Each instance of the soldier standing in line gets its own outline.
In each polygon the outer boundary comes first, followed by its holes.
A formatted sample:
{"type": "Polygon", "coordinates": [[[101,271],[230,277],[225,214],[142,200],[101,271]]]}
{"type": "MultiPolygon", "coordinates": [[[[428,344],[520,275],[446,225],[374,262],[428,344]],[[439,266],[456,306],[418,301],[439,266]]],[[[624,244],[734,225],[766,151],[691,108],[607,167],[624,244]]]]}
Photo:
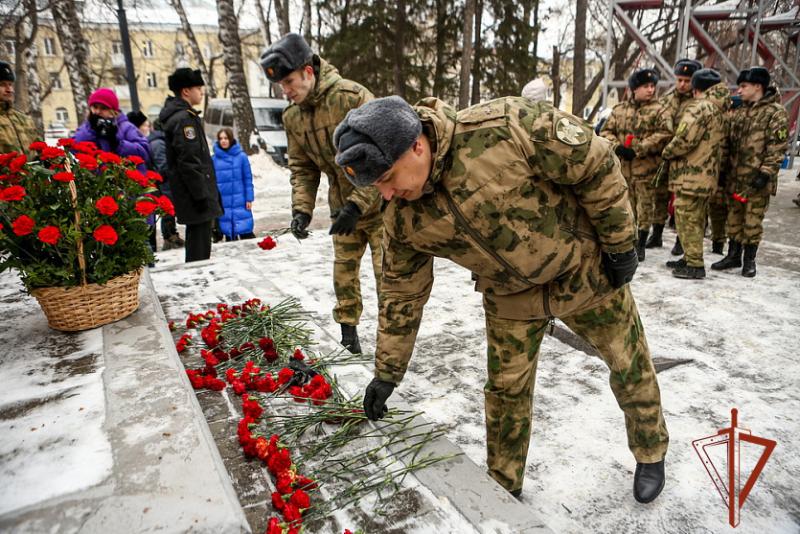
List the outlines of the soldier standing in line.
{"type": "Polygon", "coordinates": [[[652,502],[663,488],[668,435],[662,413],[659,388],[643,328],[628,284],[637,268],[635,224],[626,185],[611,143],[595,135],[587,123],[548,104],[518,97],[501,98],[458,111],[436,98],[422,99],[414,109],[397,96],[378,99],[350,112],[335,132],[336,160],[357,187],[376,187],[388,203],[385,210],[384,263],[374,379],[364,392],[365,413],[372,421],[383,417],[386,401],[405,374],[433,282],[433,257],[444,257],[472,271],[477,290],[483,294],[488,350],[488,380],[485,386],[488,473],[515,497],[521,493],[532,424],[532,401],[539,348],[547,326],[556,317],[598,349],[611,372],[610,385],[625,416],[629,446],[637,462],[633,490],[637,502],[652,502]]]}
{"type": "Polygon", "coordinates": [[[721,163],[727,130],[726,117],[730,101],[730,93],[719,74],[711,69],[702,69],[695,72],[691,80],[694,98],[685,106],[673,138],[664,149],[662,157],[670,162],[669,188],[676,195],[674,200],[676,228],[684,249],[684,258],[667,262],[675,277],[687,279],[702,279],[706,276],[703,260],[703,241],[709,198],[717,189],[721,163]]]}
{"type": "Polygon", "coordinates": [[[600,135],[616,143],[615,152],[622,161],[622,171],[629,185],[638,228],[638,238],[636,246],[637,257],[640,262],[645,259],[645,248],[650,227],[654,222],[655,188],[653,181],[661,161],[660,154],[672,135],[672,124],[671,117],[659,100],[655,99],[656,85],[659,80],[657,72],[652,69],[641,69],[634,72],[629,79],[629,87],[632,92],[632,98],[616,105],[601,131],[600,135]]]}
{"type": "Polygon", "coordinates": [[[727,226],[729,245],[726,257],[710,266],[714,271],[742,267],[742,276],[753,278],[756,274],[756,255],[763,233],[763,220],[769,204],[770,196],[776,194],[778,173],[788,142],[788,117],[785,109],[781,104],[780,94],[777,88],[770,85],[770,74],[764,67],[753,67],[740,73],[739,91],[744,104],[735,114],[731,124],[729,142],[730,151],[726,190],[729,195],[727,226]]]}
{"type": "Polygon", "coordinates": [[[14,109],[15,90],[14,86],[15,74],[10,64],[0,61],[0,153],[8,153],[14,151],[24,154],[30,154],[29,145],[39,137],[32,119],[28,116],[14,109]]]}
{"type": "MultiPolygon", "coordinates": [[[[676,80],[674,88],[664,95],[660,100],[662,104],[670,115],[673,126],[678,124],[683,108],[692,98],[691,78],[696,71],[702,68],[702,64],[696,60],[685,58],[679,60],[675,65],[673,70],[676,80]]],[[[668,206],[670,198],[668,179],[661,179],[657,185],[654,198],[653,234],[646,243],[646,248],[662,247],[662,234],[668,215],[668,206]]],[[[671,254],[677,256],[683,255],[683,249],[680,242],[680,238],[676,238],[671,254]]],[[[665,163],[664,177],[670,175],[665,163]]]]}
{"type": "Polygon", "coordinates": [[[329,182],[328,201],[332,219],[331,231],[334,253],[333,279],[337,303],[333,311],[334,320],[341,325],[342,345],[354,354],[362,352],[357,330],[363,308],[359,277],[361,261],[368,244],[380,300],[381,245],[383,226],[380,210],[380,197],[375,189],[356,190],[335,163],[335,148],[332,142],[334,130],[349,111],[372,99],[373,95],[358,83],[342,78],[334,67],[314,53],[301,36],[290,32],[271,46],[262,56],[261,64],[269,81],[280,84],[286,96],[293,103],[283,112],[283,122],[288,138],[288,165],[291,172],[292,196],[292,233],[299,239],[306,239],[313,214],[321,173],[325,173],[329,182]]]}

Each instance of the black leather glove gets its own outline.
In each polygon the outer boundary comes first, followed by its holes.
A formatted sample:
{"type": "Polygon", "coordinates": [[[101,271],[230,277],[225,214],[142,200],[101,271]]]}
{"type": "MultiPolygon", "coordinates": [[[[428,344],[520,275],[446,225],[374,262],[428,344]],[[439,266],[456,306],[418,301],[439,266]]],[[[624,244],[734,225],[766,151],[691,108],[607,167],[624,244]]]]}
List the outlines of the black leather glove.
{"type": "Polygon", "coordinates": [[[290,381],[292,385],[302,386],[309,382],[312,378],[318,374],[317,372],[307,365],[304,361],[293,358],[289,359],[288,368],[294,371],[294,373],[290,381]]]}
{"type": "Polygon", "coordinates": [[[303,239],[307,238],[309,234],[307,228],[311,220],[311,216],[305,213],[297,211],[293,211],[293,218],[290,226],[292,234],[298,239],[303,239]]]}
{"type": "Polygon", "coordinates": [[[355,230],[358,220],[361,215],[361,211],[355,203],[348,201],[336,215],[336,218],[330,229],[329,234],[346,235],[352,234],[355,230]]]}
{"type": "Polygon", "coordinates": [[[615,152],[618,157],[627,161],[632,161],[636,156],[636,152],[631,148],[619,145],[615,148],[615,152]]]}
{"type": "Polygon", "coordinates": [[[766,187],[770,181],[771,176],[763,172],[759,172],[759,174],[751,181],[750,185],[752,189],[758,191],[766,187]]]}
{"type": "Polygon", "coordinates": [[[111,141],[116,140],[117,128],[115,120],[101,117],[98,115],[90,114],[89,121],[92,128],[97,136],[97,137],[111,141]]]}
{"type": "Polygon", "coordinates": [[[613,288],[618,289],[631,281],[638,266],[638,258],[635,248],[629,251],[621,253],[610,253],[602,252],[602,263],[606,274],[613,288]]]}
{"type": "Polygon", "coordinates": [[[372,421],[376,421],[382,418],[388,410],[385,405],[385,402],[392,393],[396,386],[396,384],[374,378],[367,387],[364,396],[364,410],[367,417],[372,421]]]}

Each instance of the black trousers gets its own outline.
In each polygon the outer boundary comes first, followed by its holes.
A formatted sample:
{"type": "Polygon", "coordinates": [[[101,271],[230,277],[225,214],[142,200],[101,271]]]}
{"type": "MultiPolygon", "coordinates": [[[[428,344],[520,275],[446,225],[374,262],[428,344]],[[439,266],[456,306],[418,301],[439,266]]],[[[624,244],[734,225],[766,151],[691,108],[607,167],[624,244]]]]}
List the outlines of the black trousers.
{"type": "Polygon", "coordinates": [[[165,240],[168,239],[177,233],[176,220],[174,216],[166,215],[161,216],[161,230],[162,236],[165,240]]]}
{"type": "Polygon", "coordinates": [[[185,250],[185,262],[199,261],[209,259],[211,254],[211,240],[212,220],[206,222],[186,225],[185,250]]]}

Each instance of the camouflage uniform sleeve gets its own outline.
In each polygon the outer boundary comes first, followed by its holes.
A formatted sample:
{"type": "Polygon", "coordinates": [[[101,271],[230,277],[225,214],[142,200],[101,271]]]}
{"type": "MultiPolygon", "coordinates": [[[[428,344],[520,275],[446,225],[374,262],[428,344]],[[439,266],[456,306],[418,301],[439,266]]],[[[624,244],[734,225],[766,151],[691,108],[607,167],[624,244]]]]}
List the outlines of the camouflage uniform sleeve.
{"type": "Polygon", "coordinates": [[[613,143],[594,134],[592,129],[568,114],[554,110],[533,121],[531,129],[519,136],[523,149],[530,152],[529,161],[534,174],[570,187],[590,219],[597,233],[603,250],[612,253],[629,251],[634,244],[636,231],[626,182],[621,172],[619,161],[613,154],[613,143]],[[560,140],[558,132],[566,120],[573,132],[580,130],[582,134],[571,139],[569,143],[560,140]]]}
{"type": "Polygon", "coordinates": [[[618,124],[618,120],[616,110],[615,108],[605,121],[599,135],[615,144],[619,144],[619,139],[617,135],[618,124]]]}
{"type": "Polygon", "coordinates": [[[292,189],[292,210],[302,212],[312,216],[314,210],[316,197],[320,182],[321,171],[305,151],[301,142],[297,137],[303,135],[300,117],[287,117],[287,112],[291,109],[293,114],[299,114],[299,110],[288,108],[284,115],[284,123],[286,124],[288,165],[290,172],[290,181],[292,189]]]}
{"type": "Polygon", "coordinates": [[[766,139],[764,155],[759,170],[760,172],[774,177],[772,181],[775,181],[788,146],[788,120],[786,112],[783,107],[779,107],[764,126],[766,139]]]}
{"type": "Polygon", "coordinates": [[[396,384],[402,380],[411,357],[423,312],[423,308],[429,297],[433,282],[433,257],[417,251],[393,238],[388,231],[384,234],[383,249],[383,269],[381,283],[381,298],[375,360],[375,377],[396,384]]]}
{"type": "Polygon", "coordinates": [[[704,107],[687,105],[682,114],[674,136],[662,152],[662,158],[669,160],[684,156],[696,148],[702,140],[709,118],[707,111],[704,107]]]}
{"type": "Polygon", "coordinates": [[[641,140],[634,138],[631,148],[636,152],[637,157],[643,157],[661,153],[661,152],[673,136],[673,130],[672,119],[667,110],[663,106],[656,118],[655,130],[645,138],[641,140]]]}
{"type": "MultiPolygon", "coordinates": [[[[369,211],[381,201],[380,195],[376,188],[371,187],[355,187],[351,193],[347,198],[347,201],[352,202],[359,208],[362,214],[369,211]]],[[[360,107],[361,105],[374,99],[374,95],[370,91],[362,86],[359,95],[358,102],[352,108],[360,107]]]]}

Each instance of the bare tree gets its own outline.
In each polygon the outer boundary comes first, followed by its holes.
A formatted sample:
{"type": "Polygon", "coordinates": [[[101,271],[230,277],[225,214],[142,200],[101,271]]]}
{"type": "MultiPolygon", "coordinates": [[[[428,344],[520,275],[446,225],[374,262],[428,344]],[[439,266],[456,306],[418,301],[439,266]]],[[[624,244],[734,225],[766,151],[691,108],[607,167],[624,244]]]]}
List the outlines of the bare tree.
{"type": "Polygon", "coordinates": [[[25,0],[26,12],[19,26],[22,34],[20,41],[23,46],[22,52],[26,86],[25,93],[28,97],[28,104],[27,108],[37,130],[39,136],[44,137],[44,126],[42,110],[42,100],[40,78],[37,65],[38,53],[36,42],[36,37],[38,29],[38,16],[36,0],[25,0]]]}
{"type": "Polygon", "coordinates": [[[274,0],[276,16],[278,21],[279,32],[281,37],[290,32],[291,32],[289,14],[289,0],[274,0]]]}
{"type": "Polygon", "coordinates": [[[53,16],[56,30],[62,50],[69,78],[78,121],[87,115],[88,109],[87,99],[93,88],[88,58],[89,54],[88,41],[84,38],[76,10],[76,3],[71,0],[52,0],[50,10],[53,16]]]}
{"type": "Polygon", "coordinates": [[[219,36],[223,51],[223,60],[228,79],[228,84],[231,94],[231,101],[237,133],[236,134],[244,151],[249,154],[253,153],[250,142],[251,134],[257,134],[254,115],[247,86],[241,50],[241,42],[238,30],[238,22],[234,7],[233,0],[217,0],[219,24],[219,36]]]}
{"type": "Polygon", "coordinates": [[[181,0],[167,0],[177,13],[181,22],[182,29],[186,36],[198,67],[206,83],[207,93],[208,97],[213,98],[217,97],[217,91],[213,77],[213,72],[208,69],[199,46],[197,39],[189,22],[181,0]]]}
{"type": "Polygon", "coordinates": [[[558,46],[553,46],[553,53],[551,77],[553,86],[553,104],[557,109],[560,104],[560,87],[561,83],[560,62],[560,54],[558,46]]]}
{"type": "Polygon", "coordinates": [[[470,77],[472,53],[472,34],[476,4],[476,0],[466,0],[464,18],[463,44],[460,75],[459,94],[459,109],[463,109],[469,105],[470,97],[470,77]]]}
{"type": "MultiPolygon", "coordinates": [[[[265,12],[262,4],[262,0],[255,0],[257,11],[258,16],[262,33],[262,37],[266,46],[272,45],[271,36],[270,24],[268,16],[265,12]]],[[[271,5],[271,0],[268,6],[268,12],[271,5]]]]}
{"type": "Polygon", "coordinates": [[[303,28],[303,34],[305,39],[310,47],[312,44],[312,21],[311,0],[303,0],[303,18],[305,22],[303,28]]]}
{"type": "Polygon", "coordinates": [[[395,27],[394,64],[394,93],[404,99],[406,95],[406,82],[403,69],[404,58],[404,45],[406,18],[405,0],[397,0],[395,27]]]}
{"type": "Polygon", "coordinates": [[[573,71],[573,81],[572,114],[577,116],[582,117],[585,86],[586,46],[586,21],[588,0],[576,0],[576,8],[574,32],[573,71]]]}
{"type": "Polygon", "coordinates": [[[482,45],[482,17],[484,4],[483,0],[476,0],[474,47],[474,59],[472,69],[472,85],[471,104],[473,105],[480,102],[481,63],[482,45]]]}
{"type": "Polygon", "coordinates": [[[446,19],[450,16],[447,11],[446,0],[435,0],[435,62],[432,93],[436,97],[441,98],[443,90],[444,84],[445,60],[444,56],[445,52],[445,27],[446,19]]]}

